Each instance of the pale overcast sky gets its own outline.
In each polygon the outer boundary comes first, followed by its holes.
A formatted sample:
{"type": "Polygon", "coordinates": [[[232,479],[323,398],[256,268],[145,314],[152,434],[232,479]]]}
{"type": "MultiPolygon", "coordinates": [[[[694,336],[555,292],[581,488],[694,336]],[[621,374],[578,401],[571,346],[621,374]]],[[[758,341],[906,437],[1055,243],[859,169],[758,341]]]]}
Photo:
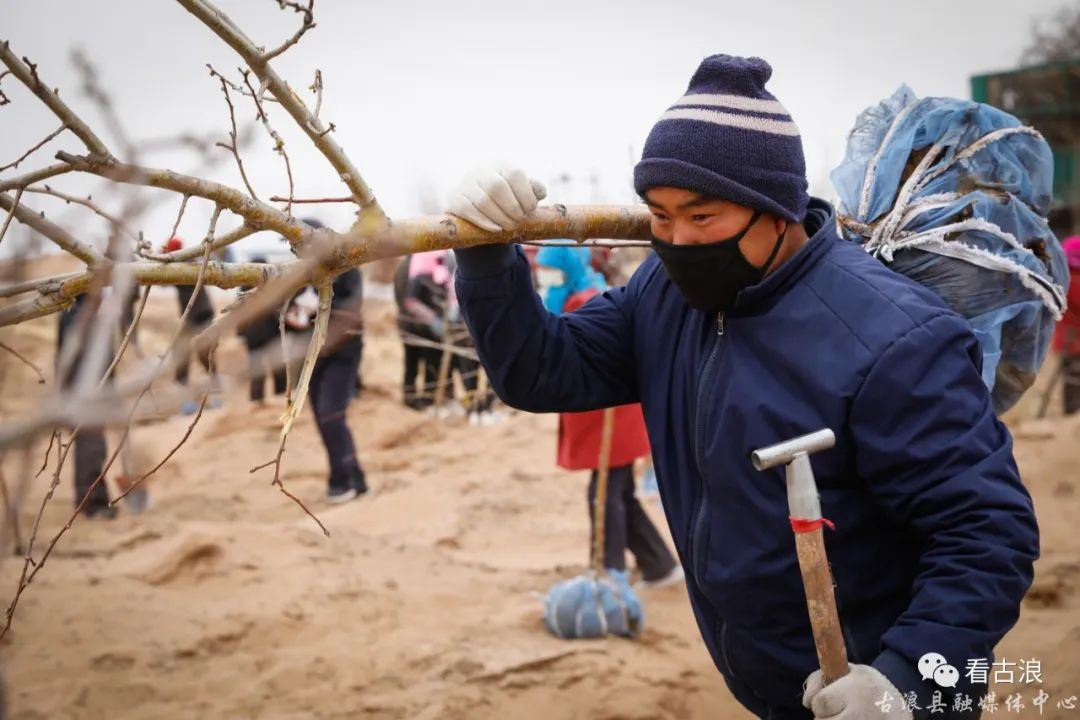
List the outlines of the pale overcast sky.
{"type": "MultiPolygon", "coordinates": [[[[859,111],[907,82],[918,94],[968,97],[970,75],[1012,67],[1028,41],[1031,22],[1062,6],[1061,0],[911,0],[901,3],[870,0],[721,2],[615,0],[538,2],[422,0],[320,0],[316,4],[317,27],[274,65],[304,97],[318,67],[326,83],[322,117],[337,124],[336,139],[349,153],[391,217],[422,213],[424,193],[445,193],[470,167],[494,160],[509,160],[550,185],[553,200],[631,202],[631,166],[653,122],[683,90],[701,58],[716,52],[762,56],[775,68],[769,89],[787,106],[802,132],[812,190],[828,194],[827,173],[842,157],[845,137],[859,111]],[[552,181],[563,172],[575,179],[566,187],[552,181]]],[[[81,94],[68,52],[78,46],[96,63],[135,138],[150,138],[185,132],[227,132],[227,113],[217,83],[207,75],[206,62],[234,75],[240,58],[176,3],[162,0],[0,0],[0,38],[39,65],[39,72],[115,147],[98,115],[81,94]]],[[[58,126],[56,120],[9,76],[2,84],[13,103],[0,109],[0,165],[9,162],[58,126]]],[[[279,109],[271,119],[289,146],[299,197],[345,194],[333,172],[279,109]]],[[[219,5],[258,43],[275,46],[297,28],[299,16],[280,11],[272,0],[220,0],[219,5]]],[[[244,153],[249,173],[261,198],[288,192],[281,163],[259,127],[257,139],[244,153]]],[[[167,234],[179,201],[169,201],[143,223],[151,238],[167,234]]],[[[56,150],[82,151],[74,136],[64,135],[19,169],[48,163],[56,150]]],[[[211,209],[193,206],[180,234],[200,237],[211,209]]],[[[192,158],[160,153],[142,158],[145,164],[192,170],[192,158]]],[[[348,206],[324,206],[314,212],[337,227],[349,223],[348,206]]],[[[241,187],[236,167],[230,160],[207,174],[213,179],[241,187]]],[[[35,196],[26,202],[54,217],[77,217],[43,199],[35,196]]],[[[85,190],[93,184],[57,179],[56,186],[85,190]]],[[[87,231],[101,235],[100,221],[85,219],[87,231]]],[[[253,118],[252,108],[238,100],[244,118],[253,118]]]]}

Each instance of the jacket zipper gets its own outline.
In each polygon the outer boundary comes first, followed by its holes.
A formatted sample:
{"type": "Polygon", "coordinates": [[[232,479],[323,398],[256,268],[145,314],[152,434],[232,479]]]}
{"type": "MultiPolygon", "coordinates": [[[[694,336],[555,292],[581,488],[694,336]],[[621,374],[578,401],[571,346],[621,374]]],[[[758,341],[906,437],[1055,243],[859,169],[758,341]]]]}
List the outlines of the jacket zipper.
{"type": "Polygon", "coordinates": [[[700,535],[704,526],[708,506],[707,485],[705,481],[704,459],[702,448],[702,438],[701,415],[707,380],[719,350],[724,332],[724,312],[717,314],[717,334],[702,373],[697,392],[697,406],[695,412],[695,455],[701,480],[701,499],[695,515],[690,538],[690,556],[692,567],[691,575],[699,590],[706,596],[698,576],[700,552],[700,535]]]}

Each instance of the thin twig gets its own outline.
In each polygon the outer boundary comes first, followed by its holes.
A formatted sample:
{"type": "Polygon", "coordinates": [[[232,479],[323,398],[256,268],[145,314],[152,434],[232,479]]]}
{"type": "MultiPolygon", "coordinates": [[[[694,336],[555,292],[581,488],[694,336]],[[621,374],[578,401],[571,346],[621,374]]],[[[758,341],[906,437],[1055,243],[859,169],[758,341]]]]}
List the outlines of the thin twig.
{"type": "MultiPolygon", "coordinates": [[[[278,317],[278,331],[282,354],[283,359],[289,355],[289,344],[285,324],[285,319],[290,307],[291,301],[287,301],[281,305],[278,317]]],[[[284,367],[286,380],[286,405],[291,406],[293,398],[292,362],[286,362],[284,367]]]]}
{"type": "Polygon", "coordinates": [[[0,342],[0,348],[7,351],[33,370],[38,376],[39,380],[39,384],[46,384],[46,379],[42,372],[36,365],[5,343],[0,342]]]}
{"type": "Polygon", "coordinates": [[[319,120],[320,116],[324,88],[322,74],[320,69],[316,69],[315,72],[314,83],[308,88],[316,94],[316,102],[313,114],[314,120],[319,120]]]}
{"type": "Polygon", "coordinates": [[[268,62],[283,53],[298,42],[306,32],[316,26],[313,16],[313,12],[314,0],[310,0],[306,8],[294,2],[288,2],[285,0],[277,0],[281,9],[291,8],[295,11],[304,14],[303,24],[296,33],[276,49],[263,54],[262,58],[264,62],[268,62]]]}
{"type": "MultiPolygon", "coordinates": [[[[242,85],[224,76],[218,76],[227,84],[230,89],[243,97],[254,97],[254,94],[242,85]]],[[[274,103],[279,103],[275,98],[265,96],[261,98],[263,102],[274,103]]]]}
{"type": "Polygon", "coordinates": [[[250,82],[250,71],[241,71],[245,83],[251,92],[257,111],[257,119],[261,122],[274,143],[274,150],[283,157],[289,184],[289,199],[286,212],[287,216],[292,217],[292,198],[294,194],[294,184],[290,161],[285,149],[284,141],[274,128],[270,125],[268,117],[262,105],[260,96],[250,82]]]}
{"type": "Polygon", "coordinates": [[[120,144],[124,155],[130,160],[134,160],[137,153],[136,149],[117,114],[111,99],[98,82],[97,75],[97,70],[85,55],[80,50],[76,50],[71,53],[71,58],[73,63],[82,76],[84,94],[98,105],[105,120],[106,125],[113,136],[120,144]]]}
{"type": "Polygon", "coordinates": [[[317,524],[326,537],[330,537],[330,532],[317,516],[312,513],[300,499],[287,490],[280,478],[281,462],[285,449],[287,436],[282,436],[281,441],[274,460],[269,461],[253,468],[249,472],[252,474],[265,468],[273,466],[275,469],[274,478],[271,484],[276,487],[287,497],[300,507],[305,513],[309,517],[317,524]]]}
{"type": "Polygon", "coordinates": [[[175,237],[190,198],[190,195],[184,194],[178,213],[167,240],[170,240],[175,237]]]}
{"type": "Polygon", "coordinates": [[[75,204],[87,208],[136,241],[139,241],[139,234],[126,225],[121,219],[105,211],[92,201],[92,196],[81,198],[58,191],[45,184],[43,188],[27,187],[26,192],[51,196],[62,200],[68,204],[75,204]]]}
{"type": "Polygon", "coordinates": [[[59,484],[61,470],[72,447],[79,428],[75,428],[67,445],[60,441],[58,462],[49,487],[39,507],[25,550],[23,564],[15,594],[6,611],[6,622],[4,627],[0,632],[0,640],[6,635],[10,628],[14,615],[15,610],[22,595],[40,565],[33,561],[33,550],[40,524],[46,508],[59,484]],[[31,565],[35,569],[31,572],[31,565]]]}
{"type": "MultiPolygon", "coordinates": [[[[145,258],[166,263],[185,262],[198,258],[203,250],[198,246],[188,247],[170,253],[158,254],[144,253],[145,258]]],[[[245,224],[215,239],[212,245],[212,252],[216,252],[249,236],[255,232],[255,228],[245,224]]]]}
{"type": "Polygon", "coordinates": [[[216,145],[231,151],[236,161],[242,179],[250,195],[258,201],[258,198],[247,176],[237,145],[238,138],[234,107],[225,78],[218,73],[213,67],[207,64],[211,76],[217,77],[220,81],[221,89],[228,107],[231,127],[229,144],[216,143],[216,145]]]}
{"type": "Polygon", "coordinates": [[[113,359],[109,366],[103,375],[101,382],[102,386],[110,376],[119,363],[135,332],[140,322],[150,294],[151,287],[147,285],[144,289],[140,303],[113,359]]]}
{"type": "Polygon", "coordinates": [[[36,151],[61,134],[67,127],[64,123],[58,129],[48,135],[40,142],[32,147],[16,160],[9,164],[0,167],[0,172],[10,169],[14,169],[36,151]]]}
{"type": "Polygon", "coordinates": [[[110,502],[110,506],[114,506],[130,494],[134,490],[166,464],[180,449],[190,437],[195,427],[201,418],[212,389],[208,387],[201,400],[194,418],[180,440],[157,465],[134,481],[114,499],[110,502]]]}
{"type": "Polygon", "coordinates": [[[19,187],[16,192],[15,196],[2,227],[0,227],[0,241],[1,243],[15,214],[25,188],[19,187]]]}
{"type": "Polygon", "coordinates": [[[349,197],[321,198],[305,199],[284,197],[275,195],[269,199],[273,202],[290,202],[293,204],[310,204],[333,203],[345,203],[354,202],[353,198],[349,197]]]}
{"type": "Polygon", "coordinates": [[[60,434],[58,430],[54,430],[50,435],[49,445],[48,445],[41,468],[35,476],[36,480],[44,472],[47,467],[48,461],[48,457],[51,452],[54,442],[60,439],[60,434]]]}

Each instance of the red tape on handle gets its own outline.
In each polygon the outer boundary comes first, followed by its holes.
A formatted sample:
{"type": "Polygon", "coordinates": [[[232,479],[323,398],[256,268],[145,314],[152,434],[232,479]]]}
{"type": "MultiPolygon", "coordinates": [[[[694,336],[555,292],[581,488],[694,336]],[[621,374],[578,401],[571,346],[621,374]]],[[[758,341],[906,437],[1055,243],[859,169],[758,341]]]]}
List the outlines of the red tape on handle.
{"type": "Polygon", "coordinates": [[[803,533],[812,532],[819,529],[824,525],[835,532],[835,526],[833,522],[825,518],[821,518],[813,520],[789,516],[792,529],[795,533],[803,533]]]}

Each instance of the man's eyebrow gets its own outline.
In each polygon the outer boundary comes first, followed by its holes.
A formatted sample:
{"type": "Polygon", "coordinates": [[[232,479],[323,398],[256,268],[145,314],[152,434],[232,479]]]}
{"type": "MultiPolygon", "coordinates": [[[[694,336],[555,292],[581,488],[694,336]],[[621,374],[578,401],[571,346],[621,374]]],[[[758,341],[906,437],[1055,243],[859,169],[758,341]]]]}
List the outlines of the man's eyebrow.
{"type": "MultiPolygon", "coordinates": [[[[718,202],[724,202],[718,198],[700,194],[695,194],[694,196],[676,206],[676,210],[680,211],[702,206],[718,202]]],[[[647,206],[663,211],[667,211],[664,206],[652,200],[648,196],[642,195],[642,200],[647,206]]]]}
{"type": "Polygon", "coordinates": [[[722,201],[717,198],[699,194],[697,194],[692,198],[681,203],[677,207],[678,210],[684,210],[692,208],[699,207],[722,201]]]}

